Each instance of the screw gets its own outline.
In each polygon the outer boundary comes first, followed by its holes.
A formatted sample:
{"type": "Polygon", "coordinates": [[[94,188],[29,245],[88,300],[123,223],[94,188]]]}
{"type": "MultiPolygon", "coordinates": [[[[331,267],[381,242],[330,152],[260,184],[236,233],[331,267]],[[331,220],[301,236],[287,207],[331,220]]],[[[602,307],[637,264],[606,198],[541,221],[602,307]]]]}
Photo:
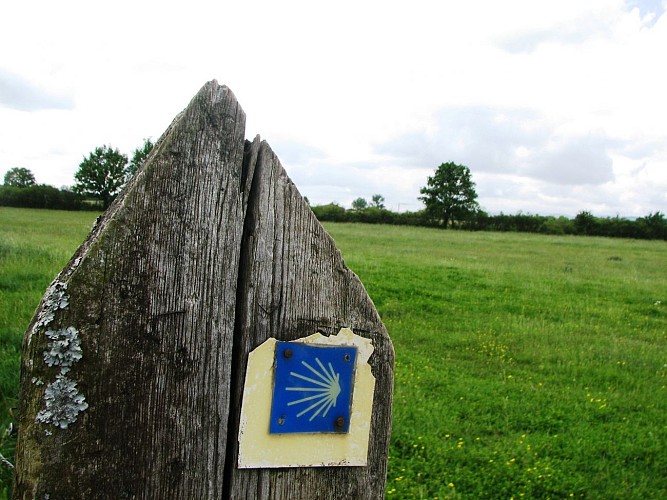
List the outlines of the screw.
{"type": "Polygon", "coordinates": [[[285,421],[285,417],[283,416],[281,416],[278,420],[278,424],[282,426],[283,424],[284,426],[285,421]]]}
{"type": "Polygon", "coordinates": [[[290,349],[288,348],[283,351],[283,356],[288,359],[292,357],[293,353],[294,352],[290,349]]]}
{"type": "Polygon", "coordinates": [[[342,416],[340,416],[336,418],[334,422],[335,427],[341,429],[344,427],[346,422],[344,417],[342,416]]]}
{"type": "Polygon", "coordinates": [[[351,358],[349,354],[345,354],[344,356],[344,360],[345,362],[349,362],[351,358]]]}

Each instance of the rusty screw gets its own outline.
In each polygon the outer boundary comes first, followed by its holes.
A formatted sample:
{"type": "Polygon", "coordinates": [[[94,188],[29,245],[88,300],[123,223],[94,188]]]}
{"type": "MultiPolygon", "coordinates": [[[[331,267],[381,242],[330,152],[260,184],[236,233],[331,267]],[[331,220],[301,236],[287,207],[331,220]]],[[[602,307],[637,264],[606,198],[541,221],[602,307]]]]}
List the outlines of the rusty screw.
{"type": "Polygon", "coordinates": [[[283,356],[288,359],[292,357],[293,353],[294,352],[290,349],[288,348],[283,351],[283,356]]]}
{"type": "Polygon", "coordinates": [[[346,422],[344,417],[342,416],[340,416],[335,419],[334,424],[336,428],[341,429],[344,427],[346,422]]]}

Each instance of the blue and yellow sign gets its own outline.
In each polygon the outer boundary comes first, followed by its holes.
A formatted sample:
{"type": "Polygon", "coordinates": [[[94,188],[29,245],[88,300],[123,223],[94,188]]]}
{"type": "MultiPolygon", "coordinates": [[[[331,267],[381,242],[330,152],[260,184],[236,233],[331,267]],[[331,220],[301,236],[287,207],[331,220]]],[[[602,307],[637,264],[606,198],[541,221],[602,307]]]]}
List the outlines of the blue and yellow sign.
{"type": "Polygon", "coordinates": [[[331,346],[307,344],[295,342],[277,342],[275,352],[274,386],[270,420],[270,434],[306,433],[348,433],[349,427],[357,348],[352,346],[331,346]]]}

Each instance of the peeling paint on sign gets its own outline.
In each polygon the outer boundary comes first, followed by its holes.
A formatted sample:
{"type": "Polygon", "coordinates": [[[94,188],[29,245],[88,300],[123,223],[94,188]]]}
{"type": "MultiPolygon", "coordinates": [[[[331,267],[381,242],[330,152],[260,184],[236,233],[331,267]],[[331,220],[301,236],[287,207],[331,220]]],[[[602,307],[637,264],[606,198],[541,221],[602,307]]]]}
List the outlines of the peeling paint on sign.
{"type": "MultiPolygon", "coordinates": [[[[375,382],[368,360],[374,349],[371,340],[355,335],[350,329],[344,328],[336,335],[325,337],[319,333],[294,341],[296,351],[310,347],[315,350],[303,355],[318,359],[318,349],[345,346],[349,351],[341,352],[344,361],[346,354],[354,365],[353,387],[347,388],[352,399],[349,407],[349,421],[337,423],[345,428],[339,432],[318,429],[285,433],[270,433],[275,380],[276,356],[277,349],[282,357],[291,343],[279,342],[271,337],[249,354],[243,397],[239,435],[239,449],[238,468],[247,468],[342,466],[365,466],[367,462],[368,444],[375,382]]],[[[301,359],[300,364],[309,372],[322,372],[322,389],[328,379],[341,381],[344,371],[327,362],[322,355],[319,363],[308,363],[307,358],[301,359]],[[303,365],[304,359],[312,370],[303,365]]],[[[340,391],[327,389],[327,397],[336,395],[335,404],[339,404],[340,391]]],[[[334,407],[330,399],[325,405],[321,405],[321,413],[334,407]]],[[[301,416],[309,420],[313,412],[307,413],[301,416]]],[[[301,373],[298,369],[290,370],[294,373],[301,373]]],[[[314,373],[312,377],[302,375],[316,381],[314,373]]],[[[340,414],[333,419],[334,425],[340,414]]]]}

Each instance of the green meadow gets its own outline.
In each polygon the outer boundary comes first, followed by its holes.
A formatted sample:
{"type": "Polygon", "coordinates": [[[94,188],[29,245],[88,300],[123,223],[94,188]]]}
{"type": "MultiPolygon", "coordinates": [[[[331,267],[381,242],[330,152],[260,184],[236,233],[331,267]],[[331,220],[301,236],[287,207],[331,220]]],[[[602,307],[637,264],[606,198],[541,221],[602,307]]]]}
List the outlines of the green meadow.
{"type": "MultiPolygon", "coordinates": [[[[90,212],[74,212],[0,207],[0,453],[13,462],[14,438],[8,431],[8,425],[14,421],[10,413],[17,405],[18,389],[20,370],[20,355],[23,335],[46,289],[88,234],[98,214],[90,212]]],[[[12,471],[0,464],[0,498],[6,497],[12,481],[12,471]]]]}
{"type": "Polygon", "coordinates": [[[387,326],[396,351],[394,418],[386,496],[393,498],[667,498],[667,243],[581,237],[561,237],[506,233],[480,233],[386,226],[326,225],[350,266],[360,276],[387,326]]]}
{"type": "MultiPolygon", "coordinates": [[[[667,498],[667,242],[508,233],[469,232],[393,226],[328,223],[324,225],[336,241],[349,267],[359,275],[385,322],[396,351],[394,414],[386,498],[667,498]]],[[[0,452],[12,461],[14,439],[4,431],[11,420],[9,408],[16,406],[22,336],[45,289],[84,239],[97,214],[89,213],[0,208],[0,452]]],[[[11,483],[11,471],[2,467],[0,493],[11,483]]]]}

